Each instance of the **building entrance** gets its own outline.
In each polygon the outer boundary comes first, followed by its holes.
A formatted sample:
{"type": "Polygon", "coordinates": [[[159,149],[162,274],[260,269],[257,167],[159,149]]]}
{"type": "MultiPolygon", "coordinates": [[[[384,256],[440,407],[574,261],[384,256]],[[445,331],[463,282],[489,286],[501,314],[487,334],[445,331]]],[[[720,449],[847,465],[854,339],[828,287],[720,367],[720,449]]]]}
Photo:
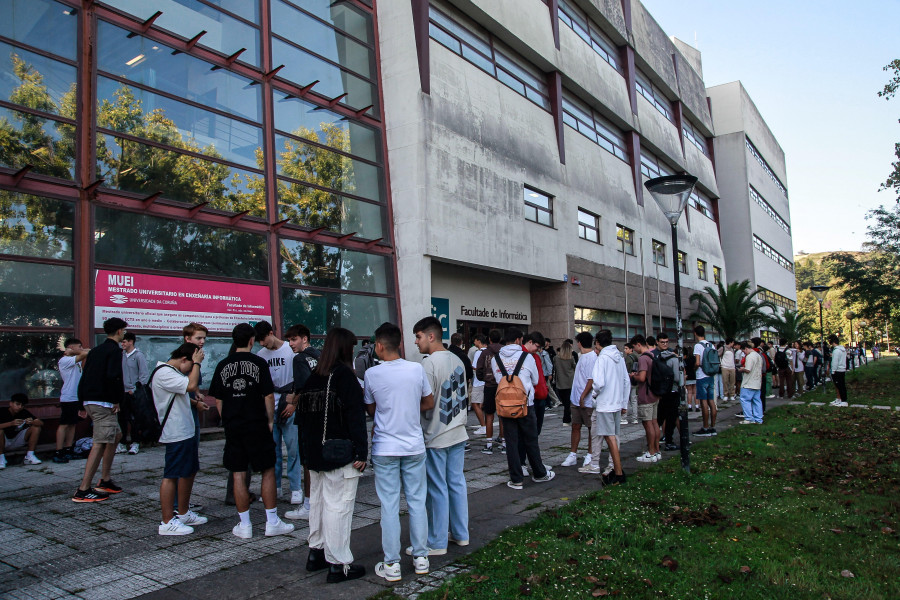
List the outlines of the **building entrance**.
{"type": "MultiPolygon", "coordinates": [[[[503,332],[506,327],[515,324],[507,322],[462,321],[457,321],[457,332],[463,335],[464,348],[468,348],[474,343],[474,338],[478,333],[487,336],[491,329],[497,329],[503,332]]],[[[516,324],[524,331],[528,330],[528,324],[516,324]]]]}

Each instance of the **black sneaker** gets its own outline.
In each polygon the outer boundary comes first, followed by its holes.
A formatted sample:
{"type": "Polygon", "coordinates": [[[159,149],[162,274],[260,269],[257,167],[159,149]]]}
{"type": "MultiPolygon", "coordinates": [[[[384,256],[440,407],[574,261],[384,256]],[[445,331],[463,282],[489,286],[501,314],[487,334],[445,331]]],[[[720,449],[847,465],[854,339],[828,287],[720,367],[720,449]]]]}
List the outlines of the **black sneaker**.
{"type": "Polygon", "coordinates": [[[315,572],[329,567],[329,563],[326,561],[324,548],[317,549],[315,548],[310,548],[306,566],[306,570],[309,572],[315,572]]]}
{"type": "Polygon", "coordinates": [[[60,464],[68,463],[69,461],[64,452],[57,452],[51,457],[52,462],[60,464]]]}
{"type": "Polygon", "coordinates": [[[707,437],[711,435],[708,429],[701,427],[701,428],[693,433],[694,436],[701,437],[707,437]]]}
{"type": "Polygon", "coordinates": [[[75,502],[83,503],[96,502],[107,500],[109,498],[109,494],[92,489],[84,490],[77,489],[72,499],[75,502]]]}
{"type": "Polygon", "coordinates": [[[664,447],[664,450],[669,451],[674,451],[679,450],[679,446],[673,443],[666,443],[664,447]]]}
{"type": "Polygon", "coordinates": [[[624,473],[620,475],[617,475],[613,472],[611,472],[606,475],[602,476],[601,480],[604,487],[619,484],[626,484],[626,476],[624,473]]]}
{"type": "Polygon", "coordinates": [[[353,564],[349,565],[346,571],[344,569],[344,565],[340,564],[330,565],[328,574],[326,580],[327,583],[339,583],[363,577],[366,573],[365,566],[353,564]]]}
{"type": "Polygon", "coordinates": [[[717,434],[716,428],[712,427],[708,429],[707,430],[707,435],[710,436],[716,436],[717,434]]]}
{"type": "Polygon", "coordinates": [[[120,486],[116,486],[111,479],[106,481],[102,480],[98,483],[95,489],[108,494],[116,494],[122,492],[123,490],[120,486]]]}

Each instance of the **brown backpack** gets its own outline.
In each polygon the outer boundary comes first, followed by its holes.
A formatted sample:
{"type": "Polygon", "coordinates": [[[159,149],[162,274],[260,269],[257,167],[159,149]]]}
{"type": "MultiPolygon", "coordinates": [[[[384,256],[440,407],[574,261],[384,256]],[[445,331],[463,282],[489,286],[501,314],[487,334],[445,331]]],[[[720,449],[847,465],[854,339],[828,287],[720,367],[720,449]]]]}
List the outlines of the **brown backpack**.
{"type": "Polygon", "coordinates": [[[522,351],[512,375],[508,374],[500,356],[496,356],[496,361],[502,376],[497,386],[496,397],[496,412],[500,417],[511,418],[521,418],[527,416],[528,410],[528,394],[519,376],[520,371],[526,358],[528,357],[528,353],[522,351]]]}

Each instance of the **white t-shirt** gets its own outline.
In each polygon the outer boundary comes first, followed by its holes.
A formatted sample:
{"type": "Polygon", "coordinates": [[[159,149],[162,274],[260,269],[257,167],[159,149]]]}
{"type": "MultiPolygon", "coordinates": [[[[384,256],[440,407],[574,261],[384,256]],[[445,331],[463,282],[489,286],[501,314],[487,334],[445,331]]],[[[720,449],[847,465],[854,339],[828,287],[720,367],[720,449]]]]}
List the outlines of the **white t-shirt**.
{"type": "MultiPolygon", "coordinates": [[[[473,374],[473,387],[481,387],[485,385],[485,382],[479,379],[478,379],[477,375],[473,374]]],[[[482,348],[476,351],[473,358],[472,363],[473,367],[476,365],[484,349],[482,348]]]]}
{"type": "Polygon", "coordinates": [[[694,355],[699,357],[697,360],[696,377],[696,381],[706,377],[710,375],[705,374],[701,367],[702,361],[702,357],[707,348],[713,351],[716,351],[715,347],[709,342],[698,342],[694,347],[694,355]]]}
{"type": "Polygon", "coordinates": [[[805,352],[794,348],[793,365],[793,372],[803,372],[805,364],[805,352]]]}
{"type": "MultiPolygon", "coordinates": [[[[587,385],[588,380],[591,379],[593,371],[598,355],[593,351],[580,354],[576,366],[571,391],[571,406],[581,406],[581,395],[584,391],[587,385]]],[[[594,408],[594,402],[593,393],[589,393],[585,399],[584,408],[594,408]]]]}
{"type": "Polygon", "coordinates": [[[275,350],[270,350],[266,348],[261,348],[257,353],[258,356],[267,362],[273,383],[276,389],[293,383],[294,379],[293,374],[293,363],[294,353],[288,342],[284,342],[281,347],[275,350]]]}
{"type": "Polygon", "coordinates": [[[468,440],[466,428],[468,401],[465,369],[463,363],[452,351],[437,351],[425,357],[422,363],[431,388],[435,393],[435,408],[421,414],[421,424],[424,432],[426,447],[435,449],[446,448],[468,440]]]}
{"type": "Polygon", "coordinates": [[[400,359],[395,359],[367,369],[364,378],[364,400],[366,404],[375,404],[374,431],[372,446],[372,455],[387,456],[409,456],[425,453],[425,440],[420,418],[420,406],[421,398],[433,393],[424,368],[421,364],[400,359]]]}
{"type": "Polygon", "coordinates": [[[190,400],[187,393],[189,378],[179,370],[163,362],[158,362],[156,366],[165,365],[156,372],[152,379],[151,387],[155,405],[160,422],[163,421],[170,402],[174,401],[171,411],[160,438],[160,443],[173,443],[192,438],[196,432],[190,406],[190,400]]]}
{"type": "Polygon", "coordinates": [[[58,366],[63,382],[60,399],[60,402],[74,402],[78,401],[77,391],[82,372],[82,367],[81,362],[76,362],[76,356],[62,356],[59,361],[58,366]]]}

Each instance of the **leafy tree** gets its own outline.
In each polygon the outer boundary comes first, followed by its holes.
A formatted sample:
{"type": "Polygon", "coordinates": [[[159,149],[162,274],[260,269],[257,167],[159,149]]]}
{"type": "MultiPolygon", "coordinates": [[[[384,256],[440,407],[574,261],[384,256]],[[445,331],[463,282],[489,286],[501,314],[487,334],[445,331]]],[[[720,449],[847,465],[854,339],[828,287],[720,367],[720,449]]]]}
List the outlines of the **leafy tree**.
{"type": "Polygon", "coordinates": [[[784,338],[790,342],[807,339],[813,330],[813,323],[809,316],[797,310],[785,309],[783,313],[774,313],[770,318],[769,326],[775,329],[779,338],[784,338]]]}
{"type": "Polygon", "coordinates": [[[690,318],[707,322],[710,326],[724,337],[738,339],[748,336],[761,327],[769,324],[772,313],[777,312],[777,307],[770,302],[757,299],[762,290],[750,291],[750,280],[729,283],[726,287],[719,281],[716,289],[710,286],[705,287],[702,293],[696,292],[691,295],[690,301],[696,304],[695,311],[690,318]]]}
{"type": "MultiPolygon", "coordinates": [[[[900,59],[895,59],[883,68],[883,70],[892,74],[890,80],[878,94],[879,97],[883,97],[887,100],[894,98],[900,86],[900,59]]],[[[895,143],[895,157],[898,159],[892,163],[892,171],[887,179],[880,187],[881,190],[894,190],[898,195],[898,201],[900,201],[900,143],[895,143]]]]}

